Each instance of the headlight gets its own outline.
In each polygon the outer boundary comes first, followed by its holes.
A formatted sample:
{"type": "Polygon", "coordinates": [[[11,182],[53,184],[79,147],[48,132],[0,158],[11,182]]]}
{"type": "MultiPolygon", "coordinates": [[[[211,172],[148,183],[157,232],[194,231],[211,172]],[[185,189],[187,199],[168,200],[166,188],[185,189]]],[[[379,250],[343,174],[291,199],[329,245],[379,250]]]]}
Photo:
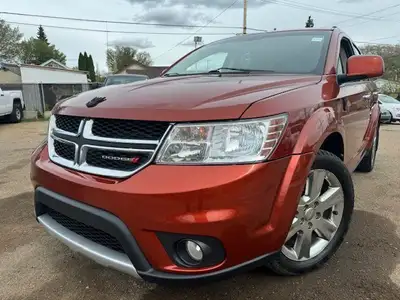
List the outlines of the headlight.
{"type": "Polygon", "coordinates": [[[160,164],[221,164],[240,163],[257,162],[267,159],[272,153],[278,143],[287,123],[287,115],[280,115],[274,117],[233,122],[229,121],[214,123],[184,124],[175,125],[165,141],[160,151],[157,156],[156,162],[160,164]]]}

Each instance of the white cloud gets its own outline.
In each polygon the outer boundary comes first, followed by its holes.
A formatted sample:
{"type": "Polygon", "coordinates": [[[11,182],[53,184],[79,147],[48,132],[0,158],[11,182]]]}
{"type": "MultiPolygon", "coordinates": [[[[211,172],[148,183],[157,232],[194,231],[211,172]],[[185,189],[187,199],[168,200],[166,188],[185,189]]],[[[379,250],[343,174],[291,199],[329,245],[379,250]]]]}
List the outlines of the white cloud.
{"type": "Polygon", "coordinates": [[[140,49],[146,49],[155,47],[155,46],[152,41],[147,38],[125,38],[127,37],[123,38],[116,39],[110,42],[110,45],[116,45],[121,46],[132,47],[140,49]]]}

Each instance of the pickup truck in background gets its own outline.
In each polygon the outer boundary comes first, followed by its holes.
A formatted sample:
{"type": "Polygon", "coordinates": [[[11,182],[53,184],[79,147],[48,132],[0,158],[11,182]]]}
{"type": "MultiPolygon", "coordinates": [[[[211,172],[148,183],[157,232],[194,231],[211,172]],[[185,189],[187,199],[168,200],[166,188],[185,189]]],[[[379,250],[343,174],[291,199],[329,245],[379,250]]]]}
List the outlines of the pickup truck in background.
{"type": "Polygon", "coordinates": [[[20,122],[23,118],[23,113],[25,109],[25,104],[23,100],[22,90],[4,90],[0,87],[0,117],[6,117],[8,121],[15,123],[20,122]]]}

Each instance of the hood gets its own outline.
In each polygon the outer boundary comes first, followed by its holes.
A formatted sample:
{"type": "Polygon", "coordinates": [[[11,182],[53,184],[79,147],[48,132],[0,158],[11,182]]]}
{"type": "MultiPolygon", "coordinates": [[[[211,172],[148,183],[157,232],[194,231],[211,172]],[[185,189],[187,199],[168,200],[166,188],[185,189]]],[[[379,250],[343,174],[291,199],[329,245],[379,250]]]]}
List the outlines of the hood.
{"type": "Polygon", "coordinates": [[[256,101],[308,85],[318,83],[322,76],[278,75],[269,76],[217,75],[202,76],[188,76],[164,78],[160,78],[124,85],[104,87],[79,94],[67,100],[57,104],[53,112],[61,114],[103,118],[135,119],[146,120],[180,121],[238,119],[248,107],[256,101]],[[96,97],[105,97],[106,100],[94,107],[88,108],[85,104],[96,97]]]}
{"type": "Polygon", "coordinates": [[[381,108],[383,108],[389,111],[393,114],[399,114],[400,112],[400,101],[399,104],[391,103],[384,103],[380,104],[381,108]]]}

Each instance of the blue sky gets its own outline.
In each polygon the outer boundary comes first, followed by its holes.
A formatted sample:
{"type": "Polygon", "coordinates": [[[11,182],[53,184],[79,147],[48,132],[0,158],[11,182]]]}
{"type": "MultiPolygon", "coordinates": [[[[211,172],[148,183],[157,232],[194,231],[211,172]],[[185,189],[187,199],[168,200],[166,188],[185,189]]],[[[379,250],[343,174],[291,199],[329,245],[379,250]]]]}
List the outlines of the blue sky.
{"type": "MultiPolygon", "coordinates": [[[[330,27],[336,24],[348,33],[355,41],[387,43],[400,43],[400,3],[396,0],[332,0],[328,1],[312,0],[249,0],[248,27],[259,28],[267,30],[296,28],[303,27],[309,15],[314,19],[315,27],[330,27]]],[[[120,44],[138,47],[150,52],[156,65],[169,65],[194,48],[192,41],[195,28],[175,28],[150,26],[92,23],[0,14],[0,18],[13,22],[43,24],[50,42],[54,44],[67,55],[67,65],[72,66],[76,65],[79,52],[86,51],[91,54],[101,70],[106,71],[106,60],[105,53],[107,45],[120,44]],[[89,28],[93,29],[143,32],[139,34],[125,34],[79,31],[51,28],[45,26],[48,25],[89,28]],[[177,32],[185,35],[162,35],[150,34],[157,32],[177,32]],[[186,38],[190,38],[182,45],[177,47],[173,47],[186,38]]],[[[137,21],[205,25],[234,2],[233,0],[104,0],[71,0],[67,1],[29,0],[14,0],[12,1],[2,1],[0,11],[82,18],[124,21],[137,21]]],[[[222,14],[211,24],[225,26],[241,26],[243,17],[243,0],[239,0],[233,6],[222,14]]],[[[205,28],[194,34],[211,33],[220,35],[203,35],[204,43],[206,43],[239,33],[239,29],[227,29],[205,28]]],[[[26,38],[36,35],[36,26],[18,25],[26,38]]]]}

